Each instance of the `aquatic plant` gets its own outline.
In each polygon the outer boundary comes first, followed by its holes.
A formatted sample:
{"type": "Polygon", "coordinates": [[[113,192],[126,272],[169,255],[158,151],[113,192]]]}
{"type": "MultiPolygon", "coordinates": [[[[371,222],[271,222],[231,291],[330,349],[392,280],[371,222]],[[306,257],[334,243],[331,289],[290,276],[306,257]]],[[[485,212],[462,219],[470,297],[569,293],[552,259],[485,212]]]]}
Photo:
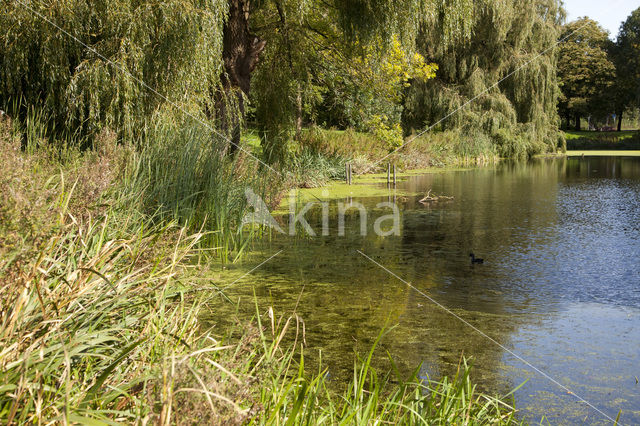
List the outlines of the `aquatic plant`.
{"type": "Polygon", "coordinates": [[[202,238],[209,251],[217,249],[222,258],[226,260],[233,254],[235,258],[242,253],[251,236],[243,233],[240,225],[247,208],[245,189],[250,188],[255,192],[262,194],[268,181],[276,189],[279,175],[268,170],[258,174],[259,164],[241,152],[232,158],[225,154],[226,142],[210,129],[198,124],[192,124],[173,113],[157,114],[145,130],[140,153],[136,161],[128,187],[129,194],[136,197],[142,210],[162,220],[174,221],[193,230],[203,230],[211,232],[202,238]]]}
{"type": "MultiPolygon", "coordinates": [[[[425,380],[418,378],[417,370],[408,378],[401,377],[391,359],[394,372],[381,375],[371,366],[374,353],[378,351],[378,344],[385,333],[381,332],[365,358],[358,358],[354,364],[353,376],[343,393],[336,392],[328,382],[326,372],[321,369],[310,377],[305,373],[304,356],[294,357],[294,353],[289,347],[277,361],[276,371],[281,373],[274,376],[268,387],[271,392],[262,392],[260,401],[265,410],[264,414],[252,420],[252,424],[377,424],[381,423],[400,424],[515,424],[515,409],[500,399],[488,396],[477,391],[470,378],[471,368],[466,360],[462,358],[457,372],[453,378],[444,378],[440,381],[425,380]]],[[[281,320],[276,322],[270,309],[272,335],[279,337],[264,348],[266,353],[272,353],[275,346],[291,323],[291,318],[285,323],[281,320]],[[276,324],[286,324],[279,329],[276,324]]],[[[262,333],[262,340],[267,341],[262,333]]]]}

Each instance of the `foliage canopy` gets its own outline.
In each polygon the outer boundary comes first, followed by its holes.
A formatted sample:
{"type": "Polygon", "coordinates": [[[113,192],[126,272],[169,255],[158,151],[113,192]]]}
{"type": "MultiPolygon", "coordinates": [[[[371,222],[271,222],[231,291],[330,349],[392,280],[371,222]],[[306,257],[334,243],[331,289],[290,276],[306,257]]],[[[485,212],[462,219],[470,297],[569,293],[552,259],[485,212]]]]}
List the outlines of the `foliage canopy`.
{"type": "Polygon", "coordinates": [[[469,2],[470,13],[465,21],[469,28],[452,34],[442,29],[452,26],[446,14],[438,14],[421,28],[418,38],[420,52],[437,63],[439,67],[436,79],[428,82],[415,82],[408,92],[403,120],[406,129],[411,131],[421,129],[428,125],[438,124],[435,130],[447,130],[460,129],[463,133],[491,138],[498,154],[508,157],[521,157],[548,150],[555,150],[558,141],[556,103],[557,95],[555,50],[563,13],[559,2],[554,0],[534,0],[523,2],[495,0],[486,0],[481,2],[469,2]]]}
{"type": "Polygon", "coordinates": [[[211,102],[210,91],[218,82],[221,70],[221,53],[222,29],[227,7],[226,0],[169,0],[165,1],[143,0],[87,1],[79,0],[25,0],[25,6],[19,2],[5,2],[0,20],[0,106],[24,119],[27,114],[27,106],[40,109],[47,119],[51,134],[85,140],[106,127],[117,130],[121,138],[131,139],[146,119],[167,100],[202,118],[204,109],[211,102]]]}
{"type": "Polygon", "coordinates": [[[559,104],[559,111],[568,124],[573,118],[579,131],[581,117],[593,115],[595,119],[610,112],[608,108],[613,83],[615,76],[615,67],[609,54],[611,44],[607,32],[596,22],[588,18],[581,18],[564,26],[561,39],[565,40],[559,48],[558,76],[562,92],[559,104]]]}
{"type": "Polygon", "coordinates": [[[616,68],[617,73],[615,85],[615,111],[621,118],[626,108],[636,108],[640,107],[640,7],[632,13],[622,25],[615,44],[613,47],[613,58],[616,68]]]}

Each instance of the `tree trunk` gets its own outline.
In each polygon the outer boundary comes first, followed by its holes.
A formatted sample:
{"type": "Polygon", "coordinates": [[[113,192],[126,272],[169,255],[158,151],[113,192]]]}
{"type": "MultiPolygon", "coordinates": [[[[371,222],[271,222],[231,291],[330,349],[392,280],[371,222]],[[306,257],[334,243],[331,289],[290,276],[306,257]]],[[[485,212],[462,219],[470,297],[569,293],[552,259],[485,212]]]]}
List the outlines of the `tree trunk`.
{"type": "Polygon", "coordinates": [[[623,112],[622,110],[621,110],[618,115],[618,119],[617,130],[619,132],[621,132],[622,128],[623,112]]]}
{"type": "Polygon", "coordinates": [[[234,154],[239,147],[242,128],[245,114],[244,97],[249,95],[250,90],[251,74],[259,63],[260,57],[267,43],[251,33],[249,28],[250,8],[250,0],[228,0],[229,8],[229,14],[223,30],[223,55],[224,69],[221,79],[222,89],[216,95],[216,105],[218,122],[221,132],[230,139],[229,153],[234,154]]]}
{"type": "MultiPolygon", "coordinates": [[[[287,51],[287,57],[291,74],[294,79],[296,78],[296,72],[293,61],[292,50],[292,46],[288,23],[284,9],[279,1],[276,1],[275,4],[280,18],[281,28],[285,40],[287,51]]],[[[303,105],[302,90],[300,82],[297,83],[296,102],[296,128],[295,139],[300,141],[303,123],[303,105]]]]}
{"type": "Polygon", "coordinates": [[[300,141],[302,131],[303,123],[303,107],[302,90],[299,83],[297,88],[296,111],[296,140],[300,141]]]}
{"type": "Polygon", "coordinates": [[[575,117],[575,129],[576,131],[580,131],[581,129],[581,116],[578,114],[576,114],[575,117]]]}

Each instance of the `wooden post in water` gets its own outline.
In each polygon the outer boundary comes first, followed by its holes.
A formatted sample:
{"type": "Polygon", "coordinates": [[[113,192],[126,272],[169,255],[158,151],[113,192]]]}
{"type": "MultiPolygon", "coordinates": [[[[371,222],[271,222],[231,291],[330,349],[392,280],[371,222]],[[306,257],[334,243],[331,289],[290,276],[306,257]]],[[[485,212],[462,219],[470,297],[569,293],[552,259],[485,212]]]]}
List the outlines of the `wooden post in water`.
{"type": "Polygon", "coordinates": [[[396,166],[394,163],[393,168],[393,186],[395,189],[397,181],[396,176],[396,166]]]}
{"type": "Polygon", "coordinates": [[[391,171],[391,167],[390,163],[388,163],[387,172],[387,185],[389,189],[391,185],[391,175],[390,177],[391,171]]]}
{"type": "Polygon", "coordinates": [[[350,184],[349,179],[349,163],[345,163],[345,182],[348,186],[350,184]]]}

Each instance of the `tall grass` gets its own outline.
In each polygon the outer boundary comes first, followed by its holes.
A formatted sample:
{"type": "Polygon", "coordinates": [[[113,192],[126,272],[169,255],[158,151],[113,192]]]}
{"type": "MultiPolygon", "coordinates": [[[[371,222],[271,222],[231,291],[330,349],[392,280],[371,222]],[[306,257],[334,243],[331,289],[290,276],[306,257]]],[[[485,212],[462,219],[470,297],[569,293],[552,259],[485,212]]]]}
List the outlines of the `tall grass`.
{"type": "MultiPolygon", "coordinates": [[[[69,209],[77,183],[69,184],[61,177],[50,181],[56,194],[44,208],[50,226],[25,231],[18,229],[12,245],[3,249],[0,266],[0,422],[6,424],[61,422],[88,422],[93,419],[131,421],[149,414],[147,391],[161,393],[162,382],[157,380],[171,354],[183,352],[182,345],[196,334],[197,312],[193,304],[172,302],[179,295],[174,278],[200,235],[187,236],[171,227],[150,227],[136,215],[120,216],[110,211],[99,218],[79,222],[69,209]]],[[[12,239],[5,227],[2,237],[12,239]]]]}
{"type": "Polygon", "coordinates": [[[386,170],[387,163],[395,164],[403,170],[466,164],[483,164],[497,161],[496,141],[480,132],[465,132],[461,130],[439,131],[428,132],[420,137],[411,136],[405,139],[405,146],[396,152],[392,152],[386,142],[372,135],[359,133],[352,130],[340,131],[311,128],[302,133],[302,146],[310,147],[312,152],[322,153],[325,157],[342,159],[351,163],[355,173],[373,172],[386,170]],[[384,158],[383,162],[379,161],[384,158]]]}
{"type": "Polygon", "coordinates": [[[202,304],[200,298],[188,297],[183,282],[198,251],[195,246],[207,235],[188,231],[172,222],[156,220],[131,208],[131,204],[115,198],[124,193],[108,178],[110,169],[119,167],[95,153],[78,154],[77,162],[59,163],[44,150],[26,153],[20,149],[20,135],[12,136],[3,126],[0,136],[0,146],[3,156],[0,168],[0,424],[56,423],[146,422],[169,423],[175,418],[174,395],[182,388],[191,389],[199,382],[190,370],[207,363],[204,358],[189,355],[221,351],[221,345],[199,326],[202,304]]]}
{"type": "Polygon", "coordinates": [[[223,260],[234,259],[241,255],[252,236],[242,231],[240,224],[247,210],[246,189],[250,188],[256,193],[264,196],[267,182],[271,184],[278,179],[267,171],[258,172],[261,164],[241,153],[232,158],[225,154],[228,142],[222,140],[209,129],[198,123],[179,122],[165,114],[152,121],[144,133],[141,148],[129,186],[130,195],[138,196],[143,210],[152,213],[156,212],[162,220],[172,220],[192,230],[205,230],[210,232],[203,240],[207,248],[216,249],[223,260]]]}
{"type": "Polygon", "coordinates": [[[367,424],[379,422],[433,422],[442,424],[462,421],[511,422],[513,410],[495,399],[475,394],[466,366],[453,381],[426,385],[414,380],[392,385],[387,375],[381,379],[371,367],[372,352],[354,367],[354,378],[344,395],[335,394],[327,385],[325,371],[308,374],[300,350],[304,337],[304,325],[298,316],[277,318],[271,308],[264,317],[257,312],[255,323],[241,324],[241,339],[223,338],[234,333],[214,334],[203,326],[199,318],[211,315],[206,304],[207,295],[188,277],[196,246],[203,234],[187,234],[185,228],[152,226],[137,215],[108,211],[99,219],[78,223],[68,209],[74,192],[60,185],[52,206],[57,227],[40,245],[25,248],[28,252],[2,258],[0,279],[0,420],[3,424],[46,423],[50,422],[104,424],[116,422],[188,423],[309,424],[367,424]]]}
{"type": "Polygon", "coordinates": [[[352,129],[348,129],[344,131],[334,130],[328,130],[317,127],[313,127],[304,131],[301,136],[301,146],[308,148],[310,152],[320,153],[331,158],[340,158],[350,162],[354,168],[354,172],[359,173],[364,171],[370,166],[372,162],[381,158],[387,155],[389,151],[388,144],[384,141],[377,138],[373,135],[365,133],[357,132],[352,129]]]}
{"type": "Polygon", "coordinates": [[[170,112],[156,113],[144,129],[137,129],[141,137],[136,141],[118,142],[116,133],[105,130],[92,138],[92,150],[79,151],[81,143],[74,138],[53,142],[48,137],[51,120],[36,108],[28,108],[24,121],[15,120],[9,124],[0,123],[3,133],[10,133],[15,142],[10,149],[19,147],[32,158],[47,156],[46,162],[63,163],[68,170],[71,164],[78,168],[94,166],[82,159],[98,157],[105,162],[99,170],[84,170],[79,173],[98,181],[104,180],[100,174],[110,175],[117,174],[122,177],[118,190],[119,194],[110,203],[127,201],[130,205],[121,207],[141,211],[155,223],[174,222],[195,232],[205,231],[200,244],[223,260],[235,260],[240,257],[253,237],[254,228],[240,226],[247,211],[246,189],[250,189],[268,202],[280,193],[286,183],[280,175],[263,169],[260,163],[242,151],[234,156],[227,155],[229,144],[210,128],[196,121],[179,118],[170,112]]]}
{"type": "Polygon", "coordinates": [[[57,173],[48,160],[27,155],[2,135],[2,150],[6,161],[1,162],[0,197],[0,354],[0,424],[53,423],[111,424],[115,422],[172,424],[189,416],[183,408],[198,395],[206,395],[207,400],[198,409],[214,410],[218,419],[228,418],[243,419],[248,411],[233,401],[244,401],[241,390],[228,389],[227,379],[233,375],[219,362],[223,357],[233,360],[233,352],[200,325],[204,297],[188,293],[186,283],[203,233],[191,234],[172,223],[156,224],[146,216],[131,209],[117,210],[130,204],[112,198],[122,191],[112,191],[97,199],[87,199],[83,180],[72,169],[57,173]],[[81,215],[73,208],[78,197],[87,202],[110,202],[114,207],[81,215]],[[202,389],[202,371],[214,382],[202,389]]]}
{"type": "Polygon", "coordinates": [[[347,161],[344,157],[334,154],[327,154],[308,147],[303,147],[301,151],[293,161],[293,167],[295,171],[295,177],[296,183],[299,187],[310,188],[319,187],[326,184],[331,180],[345,179],[346,174],[345,165],[347,161]]]}
{"type": "Polygon", "coordinates": [[[354,378],[343,396],[330,391],[323,371],[311,376],[305,371],[304,358],[298,355],[299,344],[283,344],[285,335],[292,332],[302,340],[302,321],[296,316],[277,318],[270,308],[265,325],[258,314],[256,324],[247,324],[242,339],[223,343],[200,325],[199,319],[206,307],[201,298],[189,298],[191,288],[182,285],[184,262],[200,236],[178,232],[164,249],[158,250],[157,243],[171,234],[171,228],[140,230],[126,237],[109,235],[124,224],[105,222],[90,223],[74,232],[71,226],[48,242],[32,265],[13,283],[3,283],[0,305],[3,320],[0,326],[0,418],[4,424],[46,422],[107,424],[111,422],[198,423],[218,424],[222,422],[257,424],[372,424],[381,422],[445,424],[470,422],[511,423],[514,410],[498,400],[477,394],[470,381],[466,364],[451,382],[421,384],[413,378],[398,385],[391,384],[388,376],[380,377],[370,366],[373,351],[354,367],[354,378]]]}
{"type": "Polygon", "coordinates": [[[365,358],[356,360],[354,364],[353,377],[343,393],[338,393],[328,384],[326,371],[321,370],[310,376],[306,374],[302,352],[298,357],[289,346],[281,351],[278,347],[286,330],[294,324],[299,331],[300,320],[294,316],[285,321],[274,322],[273,310],[269,311],[271,339],[261,334],[264,347],[262,353],[268,355],[264,359],[273,365],[274,373],[261,393],[260,401],[264,409],[264,414],[251,420],[251,424],[435,424],[443,425],[456,424],[516,424],[514,408],[499,399],[479,393],[470,378],[471,368],[463,358],[456,374],[452,379],[445,378],[440,381],[420,381],[416,372],[408,378],[402,378],[398,372],[381,375],[371,366],[373,356],[384,333],[380,335],[365,358]],[[282,353],[281,357],[270,355],[282,353]]]}

